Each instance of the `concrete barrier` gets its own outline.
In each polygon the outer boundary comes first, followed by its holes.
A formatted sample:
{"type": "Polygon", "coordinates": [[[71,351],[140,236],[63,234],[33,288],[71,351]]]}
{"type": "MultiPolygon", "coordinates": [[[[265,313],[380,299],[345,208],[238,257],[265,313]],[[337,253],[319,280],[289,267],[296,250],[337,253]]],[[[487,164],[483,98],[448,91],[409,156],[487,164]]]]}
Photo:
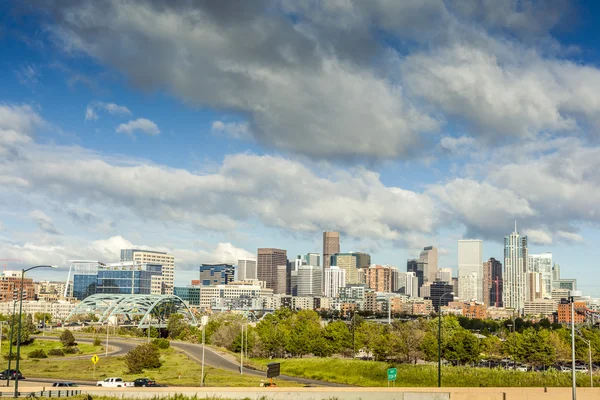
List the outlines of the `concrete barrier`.
{"type": "MultiPolygon", "coordinates": [[[[238,399],[295,400],[329,400],[334,398],[341,400],[567,400],[571,398],[571,388],[378,388],[331,388],[327,387],[303,388],[220,388],[176,387],[150,388],[125,388],[119,389],[92,387],[86,388],[82,387],[82,392],[95,396],[113,396],[119,398],[136,398],[141,399],[157,397],[166,397],[178,394],[203,398],[238,399]]],[[[578,400],[600,400],[600,388],[577,388],[577,394],[578,400]]],[[[11,388],[1,388],[1,393],[11,388]]],[[[27,391],[34,391],[34,388],[28,388],[27,391]]]]}

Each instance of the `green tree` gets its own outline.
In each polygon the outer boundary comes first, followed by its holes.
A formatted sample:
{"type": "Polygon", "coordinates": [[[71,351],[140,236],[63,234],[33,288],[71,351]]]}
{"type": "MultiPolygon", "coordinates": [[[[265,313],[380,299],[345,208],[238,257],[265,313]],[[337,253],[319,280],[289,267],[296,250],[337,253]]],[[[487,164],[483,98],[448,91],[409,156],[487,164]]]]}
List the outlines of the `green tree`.
{"type": "Polygon", "coordinates": [[[176,313],[169,316],[167,323],[167,329],[171,338],[176,339],[183,339],[185,335],[186,331],[187,325],[184,320],[184,315],[176,313]]]}
{"type": "MultiPolygon", "coordinates": [[[[26,315],[22,315],[20,341],[22,345],[26,345],[30,344],[35,340],[31,337],[31,333],[27,326],[27,319],[26,315]]],[[[19,328],[19,321],[17,315],[14,320],[14,326],[12,323],[12,317],[9,321],[7,335],[14,345],[18,344],[17,343],[19,328]]]]}
{"type": "Polygon", "coordinates": [[[64,347],[70,347],[75,345],[75,338],[71,331],[67,329],[66,330],[62,332],[59,339],[64,347]]]}
{"type": "Polygon", "coordinates": [[[461,329],[454,332],[454,333],[450,339],[445,345],[443,351],[443,355],[446,360],[455,360],[462,364],[472,363],[478,361],[480,353],[479,346],[479,339],[472,333],[464,329],[461,329]]]}
{"type": "Polygon", "coordinates": [[[287,348],[290,353],[301,356],[312,353],[321,335],[321,330],[320,319],[317,313],[312,310],[301,310],[291,317],[291,326],[290,339],[287,348]]]}
{"type": "Polygon", "coordinates": [[[487,358],[494,359],[498,359],[502,358],[503,354],[502,349],[502,342],[500,338],[491,334],[484,339],[482,339],[481,345],[481,350],[487,358]]]}
{"type": "Polygon", "coordinates": [[[348,350],[352,350],[352,334],[347,324],[340,320],[331,322],[326,325],[319,340],[319,346],[323,346],[322,343],[324,341],[328,343],[329,350],[331,354],[338,354],[347,352],[348,350]]]}
{"type": "Polygon", "coordinates": [[[52,314],[48,313],[37,312],[35,313],[34,314],[34,318],[37,323],[47,324],[51,323],[52,319],[52,314]]]}
{"type": "Polygon", "coordinates": [[[290,339],[289,330],[284,323],[284,319],[278,317],[277,313],[266,315],[256,326],[256,331],[259,337],[259,352],[264,356],[272,357],[277,356],[282,356],[290,339]]]}
{"type": "Polygon", "coordinates": [[[125,360],[129,373],[135,374],[139,374],[145,369],[150,369],[159,368],[162,364],[159,351],[156,347],[151,344],[142,344],[127,353],[125,360]]]}
{"type": "Polygon", "coordinates": [[[533,328],[528,328],[522,333],[523,345],[526,350],[524,357],[524,360],[528,363],[535,366],[546,366],[554,364],[556,361],[556,349],[550,344],[550,335],[549,331],[542,329],[538,331],[533,328]]]}
{"type": "Polygon", "coordinates": [[[425,334],[418,321],[411,321],[407,322],[401,322],[394,325],[394,328],[391,334],[390,342],[394,353],[399,360],[403,362],[412,363],[416,364],[419,359],[423,357],[422,347],[425,334]]]}

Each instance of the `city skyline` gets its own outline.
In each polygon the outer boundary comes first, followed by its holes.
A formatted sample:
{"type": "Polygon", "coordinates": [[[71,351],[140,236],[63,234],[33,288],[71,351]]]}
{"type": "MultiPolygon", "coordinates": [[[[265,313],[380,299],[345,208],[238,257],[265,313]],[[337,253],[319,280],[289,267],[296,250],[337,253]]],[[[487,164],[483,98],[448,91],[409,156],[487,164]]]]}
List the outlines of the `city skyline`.
{"type": "Polygon", "coordinates": [[[69,258],[113,260],[120,249],[136,248],[167,252],[176,256],[177,282],[190,281],[200,263],[229,263],[252,256],[260,246],[287,249],[289,255],[322,252],[322,231],[333,230],[343,235],[342,250],[370,253],[374,264],[402,265],[429,244],[439,248],[439,267],[457,269],[457,239],[478,237],[484,241],[483,259],[503,259],[502,240],[517,219],[533,255],[551,251],[566,275],[578,279],[583,291],[600,297],[600,283],[586,278],[595,275],[596,241],[600,239],[596,170],[600,148],[595,138],[600,99],[600,71],[595,60],[598,44],[589,39],[599,12],[592,2],[533,10],[516,2],[482,2],[479,8],[459,7],[460,2],[345,2],[338,8],[317,2],[303,8],[292,2],[253,2],[233,13],[220,2],[213,6],[196,1],[153,7],[150,0],[126,6],[120,2],[38,2],[34,6],[2,1],[3,26],[0,42],[6,62],[1,63],[0,126],[0,259],[23,259],[22,265],[57,264],[63,271],[32,271],[41,279],[65,272],[69,258]]]}

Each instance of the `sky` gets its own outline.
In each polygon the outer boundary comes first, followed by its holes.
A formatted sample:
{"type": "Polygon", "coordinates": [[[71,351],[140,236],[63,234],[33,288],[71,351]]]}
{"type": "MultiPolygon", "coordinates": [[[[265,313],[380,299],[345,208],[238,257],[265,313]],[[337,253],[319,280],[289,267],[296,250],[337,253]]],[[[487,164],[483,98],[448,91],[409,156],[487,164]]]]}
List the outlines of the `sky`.
{"type": "Polygon", "coordinates": [[[440,248],[440,267],[457,268],[457,239],[483,239],[485,257],[503,258],[503,237],[512,233],[516,221],[519,233],[528,235],[530,253],[552,252],[563,277],[576,278],[585,295],[600,296],[600,275],[597,269],[600,213],[600,56],[597,2],[550,0],[369,0],[159,1],[43,0],[0,3],[0,259],[21,259],[6,263],[8,270],[41,264],[58,264],[59,271],[35,270],[33,278],[65,279],[70,258],[117,262],[121,248],[144,248],[172,252],[176,257],[176,285],[196,278],[199,263],[230,262],[255,255],[258,247],[284,248],[289,256],[322,251],[322,231],[341,231],[341,251],[368,251],[374,263],[397,265],[400,270],[428,244],[440,248]]]}

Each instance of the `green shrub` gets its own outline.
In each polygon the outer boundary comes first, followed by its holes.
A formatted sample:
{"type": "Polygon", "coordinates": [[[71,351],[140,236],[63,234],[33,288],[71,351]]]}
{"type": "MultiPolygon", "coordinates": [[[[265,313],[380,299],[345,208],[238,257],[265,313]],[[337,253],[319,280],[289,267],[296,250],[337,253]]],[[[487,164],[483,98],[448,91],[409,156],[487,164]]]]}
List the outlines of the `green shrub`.
{"type": "Polygon", "coordinates": [[[160,349],[167,349],[170,347],[170,343],[169,340],[162,338],[157,338],[152,341],[152,345],[160,349]]]}
{"type": "Polygon", "coordinates": [[[66,329],[60,336],[60,340],[63,346],[66,347],[70,347],[75,345],[75,338],[70,330],[66,329]]]}
{"type": "MultiPolygon", "coordinates": [[[[17,357],[16,353],[12,352],[14,353],[10,356],[8,354],[3,356],[4,359],[7,360],[16,360],[17,358],[17,357]]],[[[19,357],[19,361],[20,360],[23,358],[19,357]]]]}
{"type": "Polygon", "coordinates": [[[64,356],[65,353],[64,353],[63,349],[59,348],[53,348],[48,351],[48,355],[55,356],[64,356]]]}
{"type": "Polygon", "coordinates": [[[93,342],[93,346],[97,347],[102,345],[100,344],[102,344],[100,338],[96,337],[95,337],[93,342]]]}
{"type": "Polygon", "coordinates": [[[64,354],[76,354],[80,353],[79,349],[75,346],[68,346],[70,347],[65,347],[62,349],[64,354]]]}
{"type": "Polygon", "coordinates": [[[28,357],[32,359],[35,359],[48,358],[48,356],[44,350],[42,349],[36,349],[38,350],[34,350],[28,353],[28,357]]]}
{"type": "Polygon", "coordinates": [[[129,372],[135,374],[140,373],[145,369],[159,368],[162,364],[160,358],[158,349],[153,344],[143,344],[128,352],[125,357],[125,361],[128,368],[129,372]]]}

